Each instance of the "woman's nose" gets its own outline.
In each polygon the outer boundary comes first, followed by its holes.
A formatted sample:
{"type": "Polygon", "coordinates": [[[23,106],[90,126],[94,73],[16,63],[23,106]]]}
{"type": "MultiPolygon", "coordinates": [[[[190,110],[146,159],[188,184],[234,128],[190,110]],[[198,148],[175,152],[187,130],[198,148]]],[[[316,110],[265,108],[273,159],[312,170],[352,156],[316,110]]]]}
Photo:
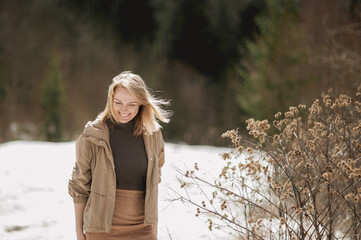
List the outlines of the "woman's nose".
{"type": "Polygon", "coordinates": [[[127,109],[126,105],[124,105],[122,104],[119,109],[121,109],[119,110],[123,112],[127,110],[127,109]]]}

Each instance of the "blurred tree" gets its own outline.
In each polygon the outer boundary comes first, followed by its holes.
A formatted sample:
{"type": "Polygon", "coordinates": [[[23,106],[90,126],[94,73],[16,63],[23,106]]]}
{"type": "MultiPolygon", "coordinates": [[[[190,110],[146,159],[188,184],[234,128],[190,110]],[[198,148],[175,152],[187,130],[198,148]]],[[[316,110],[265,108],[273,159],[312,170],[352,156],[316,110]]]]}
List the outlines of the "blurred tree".
{"type": "MultiPolygon", "coordinates": [[[[9,121],[10,121],[9,116],[8,108],[7,103],[8,105],[10,87],[9,80],[7,73],[6,61],[4,59],[4,41],[1,37],[0,40],[0,126],[3,126],[8,125],[9,121]]],[[[2,128],[2,130],[0,133],[0,142],[1,142],[5,139],[6,139],[9,134],[9,132],[8,128],[2,128]]],[[[0,21],[0,29],[3,29],[4,22],[0,21]]],[[[0,7],[4,5],[2,3],[0,0],[0,7]]]]}
{"type": "Polygon", "coordinates": [[[66,1],[58,1],[59,5],[67,7],[73,10],[83,21],[92,23],[96,28],[100,32],[110,29],[114,32],[120,42],[139,44],[145,42],[152,41],[155,27],[155,21],[153,15],[154,11],[151,4],[151,0],[134,0],[130,1],[124,0],[106,0],[108,1],[97,0],[91,1],[81,0],[75,1],[70,0],[66,1]]]}
{"type": "Polygon", "coordinates": [[[145,0],[127,1],[123,0],[95,1],[59,1],[58,3],[72,10],[85,22],[92,22],[99,32],[111,29],[118,38],[116,45],[119,50],[124,42],[133,44],[138,48],[143,47],[144,43],[152,43],[155,51],[172,59],[180,60],[194,67],[200,72],[207,75],[210,80],[220,80],[222,74],[239,59],[240,55],[238,50],[239,42],[252,34],[255,30],[254,17],[264,5],[264,0],[245,1],[233,0],[228,1],[214,0],[202,0],[198,1],[184,0],[165,1],[159,0],[145,0]]]}
{"type": "Polygon", "coordinates": [[[0,42],[0,79],[0,108],[2,104],[3,106],[3,101],[4,101],[8,94],[9,89],[8,82],[6,76],[6,71],[4,67],[3,52],[3,48],[1,40],[0,42]]]}
{"type": "Polygon", "coordinates": [[[6,79],[5,74],[2,70],[1,68],[0,71],[0,102],[2,103],[8,94],[8,85],[6,79]]]}
{"type": "Polygon", "coordinates": [[[201,73],[206,75],[208,80],[218,81],[222,81],[222,75],[237,62],[240,56],[238,49],[240,42],[251,35],[255,31],[255,27],[253,18],[259,11],[262,6],[264,1],[244,1],[232,0],[228,1],[212,0],[203,0],[199,1],[185,0],[169,1],[153,0],[156,12],[155,13],[158,28],[156,36],[156,50],[162,52],[171,59],[178,59],[194,67],[201,73]]]}
{"type": "Polygon", "coordinates": [[[41,87],[40,94],[40,102],[43,114],[43,129],[42,131],[45,136],[47,141],[61,141],[62,139],[63,121],[65,113],[66,103],[66,99],[64,86],[62,80],[60,68],[60,62],[59,56],[55,53],[51,61],[48,75],[43,82],[41,87]]]}
{"type": "Polygon", "coordinates": [[[299,0],[267,0],[267,6],[268,10],[266,14],[262,14],[256,19],[260,32],[255,41],[247,41],[246,45],[246,49],[248,56],[243,62],[242,68],[240,72],[242,81],[240,85],[241,90],[238,96],[238,101],[241,108],[246,111],[249,115],[258,119],[270,116],[275,113],[276,109],[283,109],[290,104],[296,96],[298,92],[297,88],[302,85],[301,82],[306,79],[303,75],[296,75],[297,68],[305,58],[305,52],[301,49],[297,43],[299,28],[299,0]]]}
{"type": "MultiPolygon", "coordinates": [[[[9,92],[9,86],[5,71],[1,65],[1,62],[0,64],[0,117],[1,115],[0,122],[0,126],[2,126],[6,124],[8,124],[9,119],[8,116],[10,114],[6,113],[7,107],[6,105],[9,92]]],[[[0,136],[0,142],[7,137],[8,133],[9,134],[7,130],[2,130],[0,136]]]]}
{"type": "Polygon", "coordinates": [[[324,2],[308,0],[304,0],[302,10],[302,36],[305,46],[311,54],[309,54],[309,60],[313,67],[306,70],[315,72],[319,76],[316,83],[312,88],[325,90],[331,87],[336,91],[350,94],[359,86],[361,70],[360,68],[361,60],[361,30],[360,26],[361,14],[361,0],[349,0],[345,1],[333,0],[325,0],[324,2]]]}
{"type": "Polygon", "coordinates": [[[361,63],[361,44],[359,23],[355,22],[355,10],[360,14],[359,1],[349,1],[327,0],[322,2],[309,0],[300,1],[296,0],[267,0],[267,13],[258,16],[256,21],[259,28],[259,33],[254,40],[248,41],[244,50],[246,58],[241,61],[238,100],[239,106],[250,116],[258,119],[267,118],[271,119],[278,109],[286,111],[287,107],[300,102],[307,104],[321,92],[333,87],[339,92],[349,93],[358,86],[360,70],[357,66],[361,63]]]}
{"type": "Polygon", "coordinates": [[[351,0],[350,9],[350,11],[352,15],[352,19],[355,21],[360,21],[361,19],[361,0],[351,0]]]}

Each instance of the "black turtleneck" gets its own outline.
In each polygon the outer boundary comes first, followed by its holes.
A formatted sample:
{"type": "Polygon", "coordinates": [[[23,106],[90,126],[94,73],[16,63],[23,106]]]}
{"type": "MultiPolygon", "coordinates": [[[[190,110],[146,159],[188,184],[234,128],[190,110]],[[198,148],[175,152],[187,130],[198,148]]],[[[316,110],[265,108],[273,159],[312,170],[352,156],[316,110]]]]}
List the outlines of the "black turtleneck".
{"type": "Polygon", "coordinates": [[[133,120],[127,123],[119,123],[115,124],[108,120],[106,122],[109,129],[109,138],[114,160],[116,176],[116,188],[130,190],[145,190],[146,186],[146,182],[147,166],[148,162],[144,143],[142,135],[138,136],[134,136],[135,118],[133,120]]]}

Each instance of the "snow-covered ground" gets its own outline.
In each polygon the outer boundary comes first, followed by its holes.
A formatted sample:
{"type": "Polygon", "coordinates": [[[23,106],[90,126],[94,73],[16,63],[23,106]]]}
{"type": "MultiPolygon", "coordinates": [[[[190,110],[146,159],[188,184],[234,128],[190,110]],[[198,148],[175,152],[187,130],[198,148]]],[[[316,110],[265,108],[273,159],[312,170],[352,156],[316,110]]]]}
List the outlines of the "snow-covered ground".
{"type": "MultiPolygon", "coordinates": [[[[75,159],[75,142],[59,143],[33,142],[18,141],[0,144],[0,240],[38,240],[42,239],[75,240],[73,205],[72,200],[67,192],[67,183],[70,176],[75,159]]],[[[218,172],[224,163],[219,154],[230,149],[207,146],[192,146],[166,143],[166,162],[163,168],[160,189],[159,215],[160,215],[158,234],[159,240],[171,239],[175,240],[220,239],[228,239],[225,235],[221,236],[209,231],[206,219],[195,217],[195,209],[179,202],[171,202],[167,200],[174,196],[173,190],[181,190],[177,178],[178,174],[172,165],[182,169],[194,167],[194,162],[198,163],[199,167],[214,173],[218,172]]]]}

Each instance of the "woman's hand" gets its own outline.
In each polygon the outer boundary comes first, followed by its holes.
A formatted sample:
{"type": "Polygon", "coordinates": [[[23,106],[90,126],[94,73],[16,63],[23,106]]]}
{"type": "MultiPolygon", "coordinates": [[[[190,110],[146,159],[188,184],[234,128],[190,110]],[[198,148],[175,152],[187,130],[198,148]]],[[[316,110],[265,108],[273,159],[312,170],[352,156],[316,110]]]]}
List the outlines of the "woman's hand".
{"type": "Polygon", "coordinates": [[[83,230],[83,214],[85,206],[85,203],[76,203],[74,204],[75,212],[75,219],[76,227],[75,225],[76,230],[77,240],[86,240],[86,237],[83,230]]]}
{"type": "Polygon", "coordinates": [[[82,232],[84,231],[77,231],[77,240],[86,240],[86,237],[84,233],[82,232]]]}

